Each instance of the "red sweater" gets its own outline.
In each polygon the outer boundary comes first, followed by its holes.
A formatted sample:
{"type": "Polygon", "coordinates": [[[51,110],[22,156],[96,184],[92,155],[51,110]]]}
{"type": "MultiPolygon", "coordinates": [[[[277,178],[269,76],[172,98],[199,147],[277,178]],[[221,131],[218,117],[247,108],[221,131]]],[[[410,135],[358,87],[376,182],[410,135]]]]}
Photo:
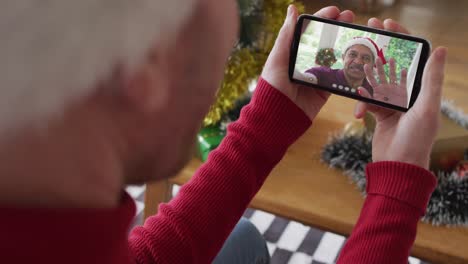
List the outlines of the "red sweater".
{"type": "MultiPolygon", "coordinates": [[[[135,228],[128,237],[128,229],[135,212],[135,206],[128,194],[123,193],[121,205],[114,209],[76,209],[2,208],[0,220],[0,258],[3,263],[210,263],[213,259],[274,166],[279,162],[290,145],[310,127],[311,121],[292,101],[261,79],[251,103],[243,109],[240,119],[229,126],[226,138],[187,184],[183,186],[176,197],[168,203],[161,205],[158,215],[149,218],[143,226],[135,228]]],[[[415,237],[417,223],[424,211],[430,195],[436,183],[431,173],[419,167],[395,162],[379,162],[367,166],[368,194],[360,218],[339,259],[339,263],[406,263],[409,252],[415,237]]]]}

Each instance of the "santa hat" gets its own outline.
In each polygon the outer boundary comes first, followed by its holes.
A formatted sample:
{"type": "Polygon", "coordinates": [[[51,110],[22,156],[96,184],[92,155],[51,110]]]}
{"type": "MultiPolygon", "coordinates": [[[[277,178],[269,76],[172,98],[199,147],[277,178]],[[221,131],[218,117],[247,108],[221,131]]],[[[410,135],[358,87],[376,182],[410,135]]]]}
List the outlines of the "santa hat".
{"type": "Polygon", "coordinates": [[[355,37],[347,43],[346,44],[343,48],[345,52],[351,47],[355,45],[363,45],[370,49],[375,59],[379,57],[385,65],[387,63],[382,49],[380,49],[376,43],[371,39],[366,37],[355,37]]]}
{"type": "Polygon", "coordinates": [[[169,45],[174,35],[193,10],[194,0],[173,0],[169,1],[153,0],[58,0],[48,1],[26,0],[4,1],[0,5],[0,133],[12,128],[33,123],[45,124],[47,119],[60,115],[68,104],[92,93],[98,81],[107,80],[118,64],[130,70],[138,64],[155,43],[169,45]]]}

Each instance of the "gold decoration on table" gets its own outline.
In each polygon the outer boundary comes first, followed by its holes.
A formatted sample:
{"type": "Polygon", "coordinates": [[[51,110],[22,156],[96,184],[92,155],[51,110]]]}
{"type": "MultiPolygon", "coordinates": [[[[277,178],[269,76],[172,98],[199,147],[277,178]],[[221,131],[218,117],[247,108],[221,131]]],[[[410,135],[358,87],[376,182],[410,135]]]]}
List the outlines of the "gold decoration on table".
{"type": "MultiPolygon", "coordinates": [[[[223,115],[233,108],[236,100],[247,93],[249,83],[257,78],[260,74],[264,64],[274,44],[277,35],[284,21],[286,15],[287,7],[295,1],[291,0],[264,0],[262,8],[263,12],[263,24],[257,40],[251,47],[239,47],[242,45],[237,45],[228,60],[223,81],[217,93],[217,100],[211,107],[209,112],[204,119],[204,126],[216,125],[222,119],[223,115]]],[[[303,12],[304,8],[302,4],[295,3],[296,7],[298,8],[299,12],[303,12]]]]}
{"type": "Polygon", "coordinates": [[[356,120],[354,121],[348,122],[345,126],[343,130],[344,134],[350,136],[362,136],[366,133],[367,129],[362,120],[356,120]]]}

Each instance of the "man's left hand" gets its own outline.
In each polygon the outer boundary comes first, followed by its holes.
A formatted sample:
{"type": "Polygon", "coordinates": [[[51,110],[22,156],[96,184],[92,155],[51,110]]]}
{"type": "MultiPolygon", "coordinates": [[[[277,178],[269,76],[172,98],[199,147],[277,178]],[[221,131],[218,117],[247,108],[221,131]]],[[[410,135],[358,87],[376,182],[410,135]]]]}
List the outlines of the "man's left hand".
{"type": "MultiPolygon", "coordinates": [[[[313,120],[325,103],[330,95],[328,92],[297,84],[290,82],[288,74],[291,42],[292,42],[298,15],[297,9],[292,4],[288,9],[288,15],[280,31],[274,46],[267,60],[261,76],[265,80],[292,100],[298,107],[302,109],[309,118],[313,120]]],[[[352,23],[354,19],[354,13],[348,10],[341,12],[338,8],[334,7],[325,7],[313,15],[330,19],[335,19],[340,21],[352,23]]]]}

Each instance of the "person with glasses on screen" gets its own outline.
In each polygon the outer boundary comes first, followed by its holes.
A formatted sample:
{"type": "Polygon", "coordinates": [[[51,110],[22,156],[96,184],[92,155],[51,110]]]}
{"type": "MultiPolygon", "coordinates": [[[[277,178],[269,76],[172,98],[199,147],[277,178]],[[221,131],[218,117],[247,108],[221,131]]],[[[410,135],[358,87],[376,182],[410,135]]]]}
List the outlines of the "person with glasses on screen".
{"type": "MultiPolygon", "coordinates": [[[[168,178],[176,174],[191,156],[195,136],[223,78],[225,63],[237,39],[239,17],[236,1],[200,0],[147,1],[77,0],[45,1],[24,0],[1,2],[0,7],[0,58],[0,231],[0,259],[2,263],[113,263],[268,263],[269,256],[264,240],[252,224],[239,219],[272,170],[295,141],[308,129],[328,98],[328,93],[291,83],[288,77],[289,51],[298,14],[293,6],[289,7],[287,17],[266,63],[251,102],[243,109],[239,119],[229,126],[226,138],[172,200],[160,206],[157,214],[146,219],[144,225],[128,230],[135,215],[135,204],[125,189],[126,184],[140,184],[168,178]]],[[[435,178],[427,169],[430,150],[436,133],[446,51],[438,48],[427,63],[419,99],[407,114],[358,103],[356,118],[369,111],[376,115],[377,123],[372,150],[374,163],[367,165],[368,193],[359,221],[341,253],[339,263],[404,263],[415,237],[417,223],[435,186],[435,178]]],[[[348,22],[353,22],[354,14],[350,11],[341,11],[336,7],[326,7],[317,12],[316,16],[348,22]]],[[[394,22],[371,20],[369,26],[399,31],[403,29],[394,22]]]]}

